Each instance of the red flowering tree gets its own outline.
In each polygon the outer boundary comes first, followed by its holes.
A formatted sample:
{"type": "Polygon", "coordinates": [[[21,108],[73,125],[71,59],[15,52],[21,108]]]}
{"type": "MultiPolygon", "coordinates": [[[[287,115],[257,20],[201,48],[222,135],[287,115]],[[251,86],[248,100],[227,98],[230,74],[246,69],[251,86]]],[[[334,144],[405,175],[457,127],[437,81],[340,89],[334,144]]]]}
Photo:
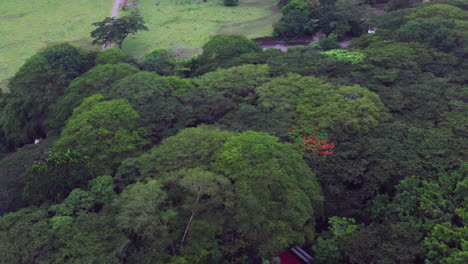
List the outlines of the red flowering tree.
{"type": "Polygon", "coordinates": [[[333,150],[336,146],[330,142],[331,137],[322,129],[321,129],[315,124],[310,121],[305,122],[298,122],[292,127],[288,131],[290,136],[299,147],[298,151],[302,153],[306,151],[310,151],[318,153],[320,155],[329,155],[333,154],[333,150]]]}

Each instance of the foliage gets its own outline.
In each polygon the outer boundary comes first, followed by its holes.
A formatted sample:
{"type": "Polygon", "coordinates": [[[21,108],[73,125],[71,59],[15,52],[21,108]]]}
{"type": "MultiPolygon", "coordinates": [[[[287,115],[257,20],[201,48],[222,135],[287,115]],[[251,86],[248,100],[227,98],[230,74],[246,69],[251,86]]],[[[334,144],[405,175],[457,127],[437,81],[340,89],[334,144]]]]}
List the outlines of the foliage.
{"type": "Polygon", "coordinates": [[[119,48],[122,48],[123,42],[128,35],[132,35],[139,31],[148,30],[148,28],[144,25],[144,21],[142,16],[136,12],[134,12],[129,15],[118,18],[112,17],[107,17],[102,21],[91,24],[97,28],[91,32],[91,37],[94,38],[93,44],[109,45],[112,43],[118,44],[119,48]]]}
{"type": "Polygon", "coordinates": [[[464,11],[457,7],[451,5],[441,4],[434,4],[422,8],[411,14],[406,17],[411,20],[418,18],[429,18],[436,19],[434,18],[451,19],[458,19],[463,20],[468,19],[468,12],[464,11]]]}
{"type": "Polygon", "coordinates": [[[62,201],[74,188],[78,188],[85,185],[92,175],[92,169],[88,166],[89,162],[88,158],[77,152],[68,150],[62,152],[52,153],[43,161],[36,162],[27,170],[25,175],[26,179],[26,185],[24,191],[24,199],[31,204],[39,205],[45,202],[52,202],[54,203],[62,201]]]}
{"type": "Polygon", "coordinates": [[[0,219],[0,234],[2,239],[0,239],[0,249],[2,253],[2,261],[5,261],[9,263],[37,263],[43,260],[47,261],[48,254],[47,252],[48,244],[47,233],[49,224],[47,220],[48,216],[45,208],[28,207],[17,212],[8,214],[1,218],[0,219]]]}
{"type": "MultiPolygon", "coordinates": [[[[320,215],[321,193],[313,175],[292,145],[279,143],[277,138],[262,133],[248,132],[238,135],[205,126],[200,127],[183,130],[177,135],[166,139],[149,153],[142,156],[138,162],[133,162],[140,179],[154,177],[145,184],[137,183],[126,190],[140,188],[129,196],[136,202],[135,197],[148,190],[153,196],[144,195],[140,199],[149,199],[158,194],[150,204],[155,208],[144,206],[151,201],[141,200],[142,207],[135,205],[131,207],[152,212],[156,210],[161,212],[157,217],[170,216],[173,220],[143,222],[140,226],[135,223],[126,226],[138,226],[152,230],[147,237],[142,237],[149,245],[158,244],[158,249],[148,249],[154,257],[172,254],[164,249],[172,244],[188,260],[203,262],[215,257],[209,249],[217,246],[226,260],[238,261],[240,252],[260,249],[263,256],[269,257],[279,253],[286,244],[305,241],[313,236],[314,215],[320,215]],[[255,236],[252,227],[257,230],[255,236]],[[283,186],[288,187],[278,192],[283,186]]],[[[145,221],[151,218],[141,217],[145,221]]],[[[139,234],[147,232],[142,230],[139,234]]],[[[142,211],[142,216],[147,214],[142,211]]]]}
{"type": "Polygon", "coordinates": [[[313,220],[314,210],[319,209],[321,199],[320,188],[316,182],[314,176],[291,145],[278,143],[276,138],[263,133],[251,132],[246,132],[238,136],[234,136],[226,142],[217,155],[217,160],[213,166],[217,172],[226,175],[233,181],[235,214],[236,232],[242,234],[248,244],[258,249],[263,256],[272,257],[281,252],[284,247],[291,244],[299,244],[314,236],[313,220]]]}
{"type": "Polygon", "coordinates": [[[454,25],[452,21],[443,19],[431,18],[418,18],[410,21],[401,27],[397,32],[398,39],[403,42],[409,42],[413,41],[418,42],[427,43],[436,48],[442,51],[446,51],[447,52],[453,49],[457,45],[456,41],[457,41],[454,30],[453,29],[454,25]]]}
{"type": "Polygon", "coordinates": [[[171,52],[172,51],[166,50],[157,49],[146,55],[145,55],[144,59],[141,63],[142,69],[146,71],[151,71],[156,73],[160,75],[174,75],[176,71],[177,63],[175,57],[171,52]]]}
{"type": "Polygon", "coordinates": [[[119,213],[117,217],[118,226],[121,228],[138,236],[146,242],[151,243],[152,251],[152,255],[158,259],[164,259],[165,254],[163,250],[170,245],[170,239],[169,234],[170,230],[168,225],[177,214],[171,210],[163,211],[163,203],[167,196],[161,188],[161,184],[154,180],[151,180],[146,183],[137,183],[128,187],[119,197],[116,203],[119,209],[119,213]]]}
{"type": "Polygon", "coordinates": [[[355,51],[351,51],[339,49],[333,49],[320,53],[330,57],[331,57],[338,62],[345,62],[353,64],[358,64],[363,62],[365,57],[363,53],[355,51]]]}
{"type": "Polygon", "coordinates": [[[303,0],[291,0],[283,7],[281,11],[285,15],[293,10],[306,10],[310,9],[310,7],[308,3],[303,0]]]}
{"type": "Polygon", "coordinates": [[[80,189],[78,188],[74,189],[62,203],[51,206],[49,210],[59,216],[76,216],[85,212],[94,211],[100,209],[100,206],[110,203],[115,196],[114,188],[115,188],[114,182],[111,176],[99,176],[89,181],[87,190],[80,189]]]}
{"type": "Polygon", "coordinates": [[[259,52],[263,49],[253,41],[248,39],[244,36],[240,35],[216,35],[209,40],[203,47],[203,53],[197,57],[197,63],[201,66],[196,72],[197,75],[211,71],[217,68],[217,65],[225,61],[239,56],[242,54],[254,52],[259,52]]]}
{"type": "Polygon", "coordinates": [[[341,47],[339,42],[338,41],[337,36],[335,33],[331,33],[331,34],[321,37],[319,42],[317,46],[320,49],[322,49],[326,51],[331,50],[338,49],[341,47]]]}
{"type": "MultiPolygon", "coordinates": [[[[236,8],[223,7],[219,1],[201,2],[160,0],[157,4],[140,3],[160,40],[144,43],[151,34],[144,32],[124,41],[127,52],[141,55],[169,41],[175,44],[170,54],[159,50],[138,61],[120,53],[118,49],[89,53],[69,45],[62,45],[39,52],[13,81],[15,88],[0,97],[0,214],[17,210],[27,204],[20,196],[23,189],[25,198],[42,208],[32,207],[4,215],[0,220],[0,250],[7,263],[261,263],[279,254],[292,245],[312,248],[315,261],[325,263],[463,263],[466,256],[467,185],[464,147],[466,143],[466,49],[463,45],[467,37],[466,5],[457,0],[435,0],[404,10],[391,11],[372,21],[365,2],[351,0],[297,1],[308,11],[288,10],[279,23],[283,29],[305,36],[319,30],[335,39],[332,44],[345,35],[354,37],[366,31],[368,26],[378,26],[377,32],[353,40],[348,50],[321,51],[317,46],[292,47],[286,52],[275,50],[261,51],[258,45],[242,37],[222,35],[199,56],[189,60],[174,61],[197,51],[185,49],[198,47],[208,25],[223,25],[218,32],[241,32],[250,38],[259,31],[258,27],[280,20],[281,13],[269,16],[266,10],[274,1],[242,0],[236,8]],[[199,38],[183,45],[177,34],[164,35],[167,30],[184,32],[184,41],[196,33],[199,38]],[[45,141],[6,153],[38,137],[49,137],[45,141]],[[51,154],[46,152],[63,126],[62,134],[51,154]],[[292,143],[303,143],[316,152],[300,151],[292,143]],[[134,67],[119,63],[123,60],[153,72],[140,72],[134,67]],[[156,145],[145,154],[148,138],[156,145]],[[210,22],[195,23],[205,13],[210,22]],[[226,24],[240,17],[244,23],[226,24]],[[67,158],[67,153],[75,153],[76,159],[67,158]],[[311,120],[292,127],[299,120],[311,120]],[[96,60],[101,64],[91,69],[96,60]]],[[[388,9],[416,4],[414,0],[393,0],[388,9]]],[[[13,19],[1,14],[4,23],[13,19]]],[[[280,1],[282,7],[291,1],[280,1]]]]}
{"type": "Polygon", "coordinates": [[[241,66],[226,69],[221,69],[206,74],[194,80],[195,86],[182,95],[184,101],[193,107],[194,111],[195,117],[198,122],[211,123],[215,122],[230,112],[239,109],[239,105],[243,103],[255,104],[256,98],[256,88],[269,81],[269,68],[264,65],[245,65],[241,66]]]}
{"type": "Polygon", "coordinates": [[[148,153],[143,155],[139,158],[139,162],[133,162],[143,175],[143,177],[151,177],[158,174],[184,168],[207,168],[211,162],[215,159],[215,152],[224,145],[224,144],[234,133],[225,131],[209,126],[202,126],[195,128],[188,128],[181,131],[176,135],[165,139],[160,144],[156,146],[148,153]]]}
{"type": "Polygon", "coordinates": [[[25,183],[25,179],[24,174],[28,168],[32,166],[35,161],[42,160],[46,158],[55,139],[53,137],[48,139],[42,140],[37,144],[26,145],[19,149],[17,151],[6,156],[0,160],[0,211],[5,213],[15,211],[23,207],[27,206],[27,202],[22,199],[22,196],[25,183]]]}
{"type": "Polygon", "coordinates": [[[175,134],[178,130],[183,128],[191,122],[191,108],[182,104],[176,94],[181,91],[192,89],[193,85],[191,81],[177,78],[179,77],[163,77],[159,76],[154,73],[144,72],[140,72],[123,78],[113,85],[105,88],[102,92],[110,99],[123,99],[128,100],[128,102],[139,115],[138,121],[138,125],[145,128],[146,132],[143,136],[155,142],[159,141],[163,138],[175,134]]]}
{"type": "Polygon", "coordinates": [[[436,176],[432,179],[425,179],[416,176],[408,177],[401,181],[396,187],[397,192],[391,204],[386,205],[377,200],[374,206],[374,214],[379,217],[390,217],[392,213],[400,220],[409,222],[422,231],[427,232],[436,224],[440,224],[450,221],[453,217],[456,209],[462,207],[464,202],[464,175],[466,172],[466,165],[457,171],[450,173],[442,173],[436,176]],[[382,210],[385,206],[386,210],[382,210]]]}
{"type": "Polygon", "coordinates": [[[319,130],[316,125],[312,124],[312,122],[308,122],[302,121],[303,122],[298,122],[292,127],[288,131],[290,136],[298,147],[298,151],[301,153],[305,151],[310,151],[318,153],[320,155],[329,155],[333,154],[333,150],[335,146],[328,141],[331,139],[323,130],[319,130]]]}
{"type": "Polygon", "coordinates": [[[87,70],[88,64],[86,54],[81,50],[69,44],[59,44],[61,45],[51,46],[35,55],[28,60],[26,62],[9,82],[10,93],[7,97],[11,98],[4,107],[0,117],[0,125],[5,134],[6,140],[15,147],[18,147],[28,143],[32,143],[35,139],[45,137],[46,133],[44,126],[44,122],[48,116],[48,108],[52,104],[63,94],[65,88],[72,79],[87,70]]]}
{"type": "Polygon", "coordinates": [[[50,107],[50,117],[46,124],[49,128],[51,130],[57,131],[64,126],[66,121],[72,114],[74,108],[80,105],[84,98],[91,96],[92,94],[103,90],[112,85],[119,80],[127,76],[137,73],[139,70],[129,64],[119,63],[114,65],[109,64],[99,65],[93,68],[78,78],[77,78],[66,88],[63,96],[59,98],[57,102],[50,107]]]}
{"type": "Polygon", "coordinates": [[[314,120],[317,124],[319,128],[328,129],[335,131],[362,132],[368,132],[371,128],[388,119],[388,115],[378,96],[364,88],[357,85],[353,86],[345,86],[337,87],[313,77],[303,77],[295,74],[291,74],[284,77],[280,77],[258,88],[259,100],[260,104],[271,111],[291,113],[292,118],[296,117],[303,120],[314,120]],[[279,97],[284,99],[280,101],[275,99],[279,97]]]}
{"type": "MultiPolygon", "coordinates": [[[[50,240],[53,241],[49,249],[49,256],[46,260],[55,263],[62,263],[66,262],[73,263],[106,263],[118,263],[122,256],[121,251],[129,242],[121,232],[117,229],[116,224],[115,217],[111,215],[89,213],[87,214],[81,214],[74,218],[68,217],[64,217],[74,221],[56,230],[50,230],[50,240]]],[[[56,217],[58,216],[54,216],[51,221],[56,217]]]]}
{"type": "Polygon", "coordinates": [[[342,242],[341,251],[344,258],[350,263],[374,263],[378,262],[387,263],[413,263],[419,260],[423,251],[419,243],[423,234],[415,230],[407,223],[403,222],[397,222],[388,224],[374,224],[360,228],[353,234],[344,238],[342,242]]]}
{"type": "Polygon", "coordinates": [[[293,9],[284,14],[280,21],[274,24],[273,35],[274,37],[286,39],[291,38],[307,36],[311,35],[318,30],[317,26],[318,20],[310,18],[310,11],[306,9],[293,9]]]}
{"type": "Polygon", "coordinates": [[[330,225],[329,231],[325,232],[316,240],[316,244],[312,247],[315,253],[314,259],[319,263],[329,264],[341,262],[343,257],[339,254],[342,246],[343,240],[347,237],[354,234],[358,227],[355,223],[355,219],[351,218],[341,217],[334,216],[329,218],[328,221],[330,225]]]}
{"type": "Polygon", "coordinates": [[[400,9],[389,12],[385,12],[380,16],[373,18],[369,21],[369,24],[376,27],[380,29],[386,29],[397,30],[397,29],[408,21],[407,16],[413,12],[414,12],[414,9],[406,8],[404,9],[400,9]]]}
{"type": "Polygon", "coordinates": [[[446,222],[435,226],[429,235],[425,238],[424,243],[425,248],[428,250],[427,259],[431,263],[463,263],[468,257],[466,250],[468,235],[468,230],[466,225],[459,227],[448,222],[446,222]]]}
{"type": "Polygon", "coordinates": [[[96,63],[97,65],[104,64],[116,64],[122,62],[126,61],[125,60],[128,56],[126,52],[120,49],[116,48],[108,48],[98,53],[96,59],[96,63]]]}
{"type": "Polygon", "coordinates": [[[97,94],[84,100],[82,104],[74,110],[73,114],[68,121],[61,134],[60,138],[54,145],[54,151],[63,151],[67,149],[72,149],[84,154],[90,158],[89,163],[96,173],[103,174],[109,173],[115,170],[120,163],[122,161],[129,156],[137,154],[147,142],[141,138],[137,124],[139,114],[133,110],[127,100],[122,99],[118,99],[110,101],[103,101],[103,95],[97,94]]]}
{"type": "Polygon", "coordinates": [[[78,76],[84,72],[84,70],[88,63],[87,58],[84,53],[80,48],[73,46],[67,43],[64,43],[50,47],[43,51],[42,55],[44,56],[50,65],[54,69],[58,69],[58,71],[65,75],[65,78],[72,79],[78,76]]]}
{"type": "Polygon", "coordinates": [[[312,17],[319,20],[319,24],[318,27],[323,34],[328,35],[333,33],[340,37],[344,36],[348,32],[356,36],[362,34],[365,29],[365,25],[361,22],[362,18],[367,17],[370,12],[367,5],[361,0],[338,0],[331,3],[322,5],[313,11],[312,17]]]}

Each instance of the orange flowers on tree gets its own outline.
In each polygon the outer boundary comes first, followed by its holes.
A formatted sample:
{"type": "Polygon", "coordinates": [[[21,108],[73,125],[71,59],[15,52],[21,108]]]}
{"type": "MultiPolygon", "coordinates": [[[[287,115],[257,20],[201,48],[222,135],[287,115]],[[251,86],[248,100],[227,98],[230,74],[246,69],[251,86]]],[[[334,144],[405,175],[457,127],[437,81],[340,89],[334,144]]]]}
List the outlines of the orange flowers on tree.
{"type": "Polygon", "coordinates": [[[305,122],[297,122],[295,126],[291,127],[288,132],[290,136],[299,147],[298,151],[302,153],[306,151],[316,152],[320,155],[329,155],[333,154],[333,150],[336,145],[330,142],[331,137],[322,129],[321,129],[315,124],[310,121],[305,122]]]}

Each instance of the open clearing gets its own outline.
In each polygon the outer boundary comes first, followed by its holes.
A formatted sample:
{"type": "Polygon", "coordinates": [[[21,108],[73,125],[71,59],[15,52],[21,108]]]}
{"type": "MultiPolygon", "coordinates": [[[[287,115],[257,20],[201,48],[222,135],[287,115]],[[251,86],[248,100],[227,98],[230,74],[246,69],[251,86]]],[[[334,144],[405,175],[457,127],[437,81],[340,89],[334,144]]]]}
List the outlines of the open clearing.
{"type": "MultiPolygon", "coordinates": [[[[282,16],[276,6],[277,0],[241,0],[239,5],[235,7],[226,7],[222,5],[222,0],[209,0],[205,2],[201,0],[138,0],[138,5],[150,31],[140,32],[124,41],[124,48],[131,56],[140,57],[157,48],[173,48],[182,52],[187,56],[197,53],[205,42],[212,36],[218,33],[233,34],[242,34],[252,38],[271,35],[272,29],[272,23],[276,22],[282,16]]],[[[122,12],[119,16],[124,15],[122,12]]]]}
{"type": "MultiPolygon", "coordinates": [[[[239,6],[233,7],[224,7],[221,0],[171,0],[139,0],[138,5],[147,23],[149,31],[141,32],[129,37],[124,44],[124,48],[131,56],[140,57],[157,48],[175,48],[184,56],[189,56],[198,53],[203,44],[212,36],[218,33],[233,34],[242,34],[252,38],[270,35],[272,31],[272,24],[280,18],[281,14],[276,6],[277,0],[241,0],[239,6]]],[[[0,42],[0,89],[6,89],[7,79],[12,77],[25,60],[47,45],[59,42],[69,42],[91,48],[90,32],[95,28],[90,24],[101,20],[110,15],[114,0],[0,0],[0,34],[3,38],[0,42]]],[[[119,17],[127,13],[120,10],[119,17]]],[[[93,47],[99,50],[99,45],[93,47]]]]}
{"type": "Polygon", "coordinates": [[[5,86],[5,79],[11,77],[25,61],[25,60],[47,45],[56,42],[64,42],[66,41],[79,44],[83,46],[89,46],[91,41],[90,33],[94,28],[91,24],[111,15],[110,14],[113,3],[113,0],[0,0],[0,34],[2,38],[0,42],[0,86],[5,86]]]}

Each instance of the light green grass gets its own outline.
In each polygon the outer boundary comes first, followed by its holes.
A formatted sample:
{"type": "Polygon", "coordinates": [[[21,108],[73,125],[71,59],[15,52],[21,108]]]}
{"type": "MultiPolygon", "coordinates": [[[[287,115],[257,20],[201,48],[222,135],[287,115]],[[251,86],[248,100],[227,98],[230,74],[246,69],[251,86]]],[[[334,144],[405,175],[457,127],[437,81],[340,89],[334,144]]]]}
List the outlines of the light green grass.
{"type": "Polygon", "coordinates": [[[222,0],[209,0],[205,3],[201,0],[138,0],[138,7],[145,19],[149,31],[140,32],[126,39],[124,43],[124,48],[131,56],[140,57],[157,48],[174,48],[185,55],[195,55],[211,36],[219,33],[232,34],[242,34],[251,38],[271,35],[273,23],[279,19],[280,15],[276,6],[277,0],[240,0],[240,5],[235,7],[226,7],[222,5],[222,0]]]}
{"type": "Polygon", "coordinates": [[[113,3],[113,0],[0,0],[0,85],[4,86],[4,79],[12,77],[25,60],[47,45],[58,42],[69,42],[89,45],[91,41],[90,33],[94,28],[91,24],[101,20],[110,15],[113,3]]]}

